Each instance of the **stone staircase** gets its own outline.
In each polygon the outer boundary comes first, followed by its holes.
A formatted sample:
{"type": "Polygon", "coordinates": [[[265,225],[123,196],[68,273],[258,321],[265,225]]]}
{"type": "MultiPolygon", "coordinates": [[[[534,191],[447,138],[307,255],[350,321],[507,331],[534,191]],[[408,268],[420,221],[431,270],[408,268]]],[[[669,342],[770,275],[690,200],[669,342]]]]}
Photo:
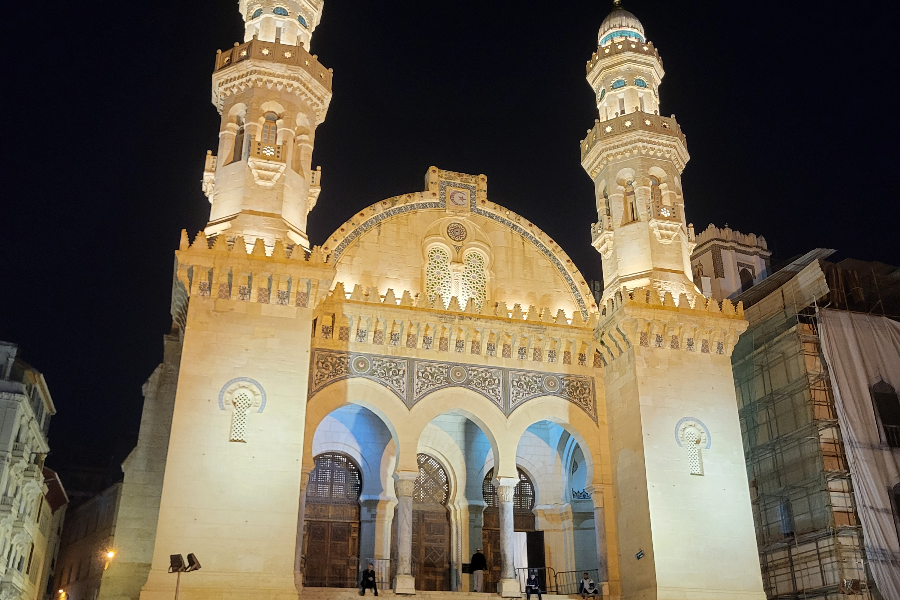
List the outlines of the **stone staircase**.
{"type": "MultiPolygon", "coordinates": [[[[402,599],[435,600],[443,599],[456,600],[492,600],[500,597],[495,593],[456,592],[442,591],[417,591],[416,596],[396,595],[391,590],[379,590],[379,598],[398,600],[402,599]]],[[[323,588],[305,587],[299,596],[300,600],[360,600],[358,589],[342,588],[323,588]]],[[[547,600],[580,599],[579,595],[565,595],[543,594],[542,598],[547,600]]],[[[372,591],[367,589],[366,598],[374,598],[372,591]]],[[[532,595],[532,599],[536,599],[537,595],[532,595]]],[[[523,592],[520,597],[526,598],[523,592]]]]}

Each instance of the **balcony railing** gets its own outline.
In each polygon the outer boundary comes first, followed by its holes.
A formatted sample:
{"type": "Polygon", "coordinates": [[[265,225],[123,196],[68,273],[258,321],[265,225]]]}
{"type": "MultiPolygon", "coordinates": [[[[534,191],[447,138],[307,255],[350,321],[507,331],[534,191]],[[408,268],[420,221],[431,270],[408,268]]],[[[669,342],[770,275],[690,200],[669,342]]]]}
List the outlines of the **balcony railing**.
{"type": "Polygon", "coordinates": [[[264,42],[256,39],[237,45],[230,49],[217,53],[215,71],[227,68],[237,63],[250,59],[280,63],[299,67],[305,70],[318,81],[330,92],[332,87],[332,71],[319,63],[316,56],[309,53],[303,47],[283,44],[276,42],[264,42]]]}
{"type": "Polygon", "coordinates": [[[279,162],[285,162],[284,151],[284,146],[280,144],[274,144],[258,141],[251,137],[249,144],[249,157],[265,160],[279,162]]]}
{"type": "Polygon", "coordinates": [[[604,121],[596,122],[594,128],[588,132],[587,136],[581,143],[581,154],[582,160],[597,143],[612,136],[639,131],[651,132],[678,137],[686,146],[686,139],[677,122],[674,118],[660,116],[639,111],[636,111],[604,121]]]}

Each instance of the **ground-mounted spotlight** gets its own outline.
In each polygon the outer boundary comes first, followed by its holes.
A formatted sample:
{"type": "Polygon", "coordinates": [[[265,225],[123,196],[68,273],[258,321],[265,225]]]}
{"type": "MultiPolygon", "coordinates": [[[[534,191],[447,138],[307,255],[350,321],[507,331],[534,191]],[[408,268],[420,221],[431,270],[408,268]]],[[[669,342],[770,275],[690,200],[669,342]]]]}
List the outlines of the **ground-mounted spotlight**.
{"type": "Polygon", "coordinates": [[[189,572],[199,570],[202,566],[194,553],[188,553],[187,565],[183,556],[179,554],[170,555],[170,562],[169,573],[177,573],[175,595],[175,600],[179,599],[178,598],[180,583],[180,576],[182,572],[189,572]]]}

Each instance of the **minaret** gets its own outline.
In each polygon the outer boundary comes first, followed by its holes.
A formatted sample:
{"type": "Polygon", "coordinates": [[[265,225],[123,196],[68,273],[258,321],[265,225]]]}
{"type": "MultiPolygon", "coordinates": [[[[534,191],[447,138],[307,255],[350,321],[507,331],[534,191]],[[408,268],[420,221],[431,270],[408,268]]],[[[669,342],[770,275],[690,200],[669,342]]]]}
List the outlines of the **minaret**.
{"type": "Polygon", "coordinates": [[[659,115],[659,88],[664,72],[660,57],[652,43],[646,40],[642,23],[616,0],[614,9],[602,23],[598,36],[598,48],[587,65],[587,79],[596,95],[599,117],[581,145],[582,165],[594,181],[599,221],[592,226],[592,243],[601,255],[606,299],[621,288],[649,287],[661,293],[669,291],[676,299],[682,292],[692,299],[698,292],[692,281],[690,257],[694,244],[693,226],[686,223],[680,176],[689,158],[685,138],[674,118],[659,115]]]}
{"type": "Polygon", "coordinates": [[[656,49],[645,38],[642,24],[618,2],[599,30],[599,48],[588,64],[588,79],[596,93],[600,117],[582,145],[582,164],[596,183],[599,222],[594,225],[593,243],[603,258],[605,293],[594,337],[600,343],[607,417],[618,565],[610,564],[610,597],[624,600],[765,600],[758,555],[731,360],[734,344],[747,326],[741,306],[704,298],[692,283],[689,257],[694,244],[692,227],[685,222],[680,176],[688,157],[685,140],[675,119],[658,116],[658,88],[664,72],[656,49]]]}
{"type": "Polygon", "coordinates": [[[217,154],[208,153],[202,186],[211,204],[210,218],[205,231],[207,236],[225,235],[230,240],[240,234],[250,246],[260,237],[270,251],[276,241],[309,247],[306,231],[307,216],[314,206],[319,195],[321,170],[312,170],[311,163],[316,127],[324,120],[331,97],[332,72],[321,65],[308,51],[313,31],[319,22],[323,6],[322,0],[240,0],[240,9],[245,21],[245,41],[217,54],[212,81],[212,100],[222,117],[217,154]]]}

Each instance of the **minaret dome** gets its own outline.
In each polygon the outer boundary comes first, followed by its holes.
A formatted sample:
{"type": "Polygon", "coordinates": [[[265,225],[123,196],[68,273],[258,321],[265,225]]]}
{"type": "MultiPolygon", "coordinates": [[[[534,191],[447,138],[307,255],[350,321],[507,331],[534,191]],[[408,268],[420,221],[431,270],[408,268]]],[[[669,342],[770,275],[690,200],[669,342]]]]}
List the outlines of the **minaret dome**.
{"type": "Polygon", "coordinates": [[[615,0],[614,4],[614,8],[604,20],[601,25],[598,36],[598,45],[602,46],[617,39],[626,38],[636,39],[642,43],[645,42],[644,29],[642,24],[633,14],[622,7],[620,0],[615,0]]]}

